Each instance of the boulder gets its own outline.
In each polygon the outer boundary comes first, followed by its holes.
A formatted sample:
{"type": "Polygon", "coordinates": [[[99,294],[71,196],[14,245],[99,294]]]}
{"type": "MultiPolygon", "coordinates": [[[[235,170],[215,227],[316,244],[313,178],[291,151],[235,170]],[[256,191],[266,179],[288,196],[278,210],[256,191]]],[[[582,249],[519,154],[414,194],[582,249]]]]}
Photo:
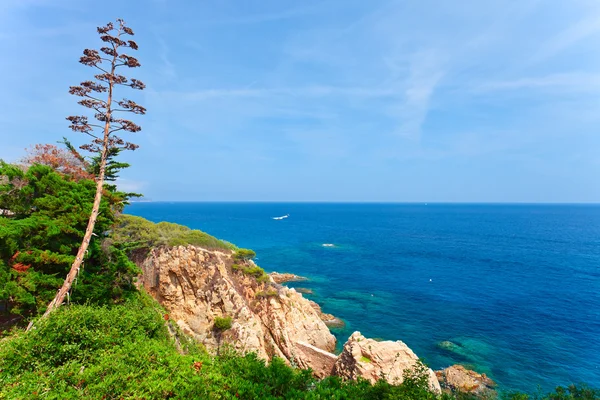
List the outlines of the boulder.
{"type": "Polygon", "coordinates": [[[495,389],[496,384],[493,380],[487,377],[485,373],[480,374],[461,365],[454,365],[440,371],[436,371],[436,374],[440,383],[441,387],[449,391],[473,394],[485,398],[496,398],[496,393],[495,389]]]}
{"type": "MultiPolygon", "coordinates": [[[[354,332],[345,344],[343,350],[334,366],[333,373],[345,379],[355,379],[360,376],[373,383],[382,378],[393,384],[402,384],[404,372],[413,368],[417,365],[418,358],[412,350],[402,341],[377,341],[365,338],[360,332],[354,332]]],[[[439,383],[435,374],[431,369],[427,369],[430,388],[437,393],[441,392],[439,383]]]]}
{"type": "Polygon", "coordinates": [[[279,284],[287,282],[291,282],[304,281],[308,280],[307,278],[293,274],[289,273],[283,273],[273,272],[269,274],[269,275],[274,283],[278,283],[279,284]]]}

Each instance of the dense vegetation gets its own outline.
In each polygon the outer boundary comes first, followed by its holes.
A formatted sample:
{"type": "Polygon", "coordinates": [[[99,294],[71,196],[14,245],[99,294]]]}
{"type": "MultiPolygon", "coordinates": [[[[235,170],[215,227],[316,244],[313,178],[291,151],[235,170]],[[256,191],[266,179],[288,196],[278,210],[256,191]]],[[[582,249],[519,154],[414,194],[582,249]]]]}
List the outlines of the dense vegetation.
{"type": "MultiPolygon", "coordinates": [[[[0,218],[0,303],[5,311],[15,315],[33,315],[44,311],[47,304],[55,295],[72,263],[84,234],[93,202],[96,186],[92,179],[73,180],[69,175],[61,174],[44,165],[33,165],[25,171],[21,167],[0,162],[0,208],[3,214],[0,218]]],[[[74,302],[85,302],[97,304],[119,303],[135,291],[133,280],[139,271],[120,248],[105,241],[107,234],[113,226],[117,213],[121,211],[126,200],[126,194],[113,190],[106,190],[100,206],[100,212],[91,242],[76,284],[71,291],[69,301],[74,302]]]]}
{"type": "Polygon", "coordinates": [[[46,320],[38,322],[35,330],[27,333],[16,333],[8,339],[4,339],[0,351],[0,398],[12,399],[25,398],[64,399],[95,398],[99,399],[128,398],[162,399],[166,398],[199,399],[224,399],[228,398],[257,399],[281,398],[298,399],[432,398],[427,389],[427,384],[420,375],[411,374],[403,385],[395,387],[383,382],[373,386],[364,381],[342,383],[337,377],[316,382],[307,371],[291,369],[278,358],[267,366],[253,354],[241,356],[229,350],[221,350],[220,357],[211,357],[199,346],[189,343],[183,346],[186,354],[179,353],[167,331],[160,307],[149,297],[141,293],[129,299],[122,305],[98,307],[94,306],[76,305],[61,308],[46,320]]]}
{"type": "Polygon", "coordinates": [[[120,215],[113,227],[109,240],[113,243],[118,244],[129,251],[135,251],[139,250],[146,251],[154,247],[167,246],[190,245],[199,246],[208,249],[238,250],[233,244],[218,239],[210,235],[198,230],[193,230],[185,226],[167,222],[154,223],[141,217],[130,215],[120,215]]]}
{"type": "MultiPolygon", "coordinates": [[[[46,319],[37,323],[35,329],[27,333],[17,331],[0,342],[0,399],[168,399],[276,399],[452,399],[457,397],[448,394],[437,396],[428,391],[423,365],[407,373],[403,385],[394,386],[382,381],[373,386],[364,380],[343,382],[338,378],[332,377],[319,381],[313,379],[308,371],[292,369],[277,358],[267,366],[253,354],[242,356],[227,348],[221,349],[219,356],[211,356],[199,345],[180,335],[180,352],[167,331],[164,312],[154,300],[142,293],[138,293],[119,305],[92,306],[88,305],[74,305],[63,307],[46,319]]],[[[535,397],[541,399],[599,399],[599,393],[585,388],[573,387],[569,389],[559,388],[556,393],[535,397]]],[[[504,398],[523,400],[530,398],[522,394],[512,394],[504,398]]],[[[458,395],[464,400],[471,397],[458,395]]]]}

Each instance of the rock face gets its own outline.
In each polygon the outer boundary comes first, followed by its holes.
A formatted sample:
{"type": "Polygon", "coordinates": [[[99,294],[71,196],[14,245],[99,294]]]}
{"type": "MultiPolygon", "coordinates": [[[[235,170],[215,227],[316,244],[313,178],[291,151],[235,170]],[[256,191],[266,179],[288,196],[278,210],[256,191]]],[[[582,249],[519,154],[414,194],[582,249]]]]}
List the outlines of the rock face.
{"type": "MultiPolygon", "coordinates": [[[[350,379],[355,379],[360,376],[365,378],[373,383],[383,377],[390,383],[399,384],[403,382],[403,374],[405,370],[413,368],[419,359],[407,345],[400,341],[384,341],[380,342],[366,338],[359,332],[354,332],[347,341],[334,367],[333,373],[343,378],[350,379]]],[[[437,392],[441,392],[439,383],[434,372],[430,368],[428,371],[430,388],[437,392]]]]}
{"type": "Polygon", "coordinates": [[[440,371],[436,371],[436,374],[442,387],[451,391],[457,392],[470,393],[485,398],[492,398],[496,397],[496,392],[494,388],[496,384],[493,380],[487,377],[486,374],[480,374],[474,371],[468,369],[461,365],[454,365],[452,366],[440,371]]]}
{"type": "Polygon", "coordinates": [[[283,273],[273,272],[269,274],[269,275],[274,282],[279,284],[287,282],[293,282],[304,281],[308,280],[307,278],[293,274],[289,273],[283,273]]]}
{"type": "Polygon", "coordinates": [[[258,283],[256,279],[241,272],[234,272],[230,267],[232,263],[231,254],[220,251],[211,251],[191,246],[153,249],[140,265],[143,272],[141,282],[148,292],[160,302],[185,333],[191,335],[210,349],[216,349],[223,343],[229,343],[241,352],[256,352],[260,358],[268,360],[277,355],[293,365],[303,368],[323,369],[320,364],[313,366],[310,357],[304,357],[305,352],[297,350],[297,343],[302,342],[327,352],[335,350],[335,338],[310,303],[294,290],[271,283],[258,283]],[[216,317],[232,317],[232,327],[221,334],[213,329],[216,317]]]}

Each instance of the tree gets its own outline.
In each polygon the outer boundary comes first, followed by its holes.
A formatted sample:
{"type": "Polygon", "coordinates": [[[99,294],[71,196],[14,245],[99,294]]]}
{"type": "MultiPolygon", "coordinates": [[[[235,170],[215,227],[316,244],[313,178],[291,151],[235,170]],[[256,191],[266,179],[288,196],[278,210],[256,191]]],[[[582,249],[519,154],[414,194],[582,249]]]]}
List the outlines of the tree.
{"type": "MultiPolygon", "coordinates": [[[[74,261],[63,284],[43,315],[45,317],[62,304],[79,271],[88,249],[98,215],[103,192],[107,160],[113,149],[135,150],[138,146],[124,140],[114,133],[121,131],[138,132],[142,129],[130,120],[116,117],[117,113],[124,112],[136,114],[145,114],[146,109],[131,100],[125,99],[118,101],[114,100],[114,91],[117,86],[128,86],[134,89],[142,90],[146,86],[137,79],[129,79],[116,72],[121,67],[135,68],[140,66],[139,60],[122,52],[123,49],[138,50],[138,45],[133,40],[122,40],[127,36],[131,36],[135,34],[122,19],[118,19],[116,27],[111,21],[105,26],[96,28],[100,38],[106,45],[99,50],[85,49],[79,63],[98,69],[101,73],[94,75],[95,80],[84,81],[78,86],[71,86],[68,92],[83,99],[77,103],[91,110],[99,124],[90,122],[85,115],[66,117],[71,123],[70,127],[73,131],[87,134],[92,138],[91,142],[79,148],[97,154],[100,158],[94,200],[86,231],[74,261]],[[93,133],[97,128],[103,133],[100,137],[93,133]]],[[[28,330],[32,327],[30,323],[28,330]]]]}
{"type": "MultiPolygon", "coordinates": [[[[25,171],[17,166],[0,162],[0,208],[10,212],[6,215],[0,215],[0,307],[0,321],[4,313],[26,317],[45,311],[46,307],[61,286],[74,260],[84,236],[95,195],[96,183],[90,179],[75,180],[44,165],[34,164],[25,171]]],[[[136,290],[132,280],[138,271],[137,267],[127,259],[126,254],[118,245],[106,240],[105,235],[114,225],[123,194],[104,189],[107,193],[102,198],[99,215],[94,231],[98,238],[90,243],[84,267],[70,293],[70,302],[87,302],[96,304],[119,303],[136,290]]]]}
{"type": "Polygon", "coordinates": [[[37,144],[32,148],[27,150],[27,156],[21,161],[28,165],[39,164],[49,166],[55,171],[62,174],[67,175],[76,180],[87,179],[91,179],[95,176],[88,171],[89,164],[72,148],[63,149],[51,144],[37,144]]]}

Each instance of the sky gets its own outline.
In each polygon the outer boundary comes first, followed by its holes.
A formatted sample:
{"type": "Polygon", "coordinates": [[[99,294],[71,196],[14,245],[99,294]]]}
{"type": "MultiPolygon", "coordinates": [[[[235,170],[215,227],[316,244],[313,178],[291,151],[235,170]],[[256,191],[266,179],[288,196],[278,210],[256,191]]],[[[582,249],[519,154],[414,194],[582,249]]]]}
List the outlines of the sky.
{"type": "Polygon", "coordinates": [[[92,77],[93,69],[77,63],[84,48],[101,47],[95,28],[122,17],[134,31],[142,67],[125,71],[128,77],[141,79],[148,87],[142,93],[123,88],[116,96],[132,98],[147,108],[147,115],[134,118],[143,131],[125,137],[141,146],[121,157],[132,165],[118,183],[123,190],[136,190],[155,201],[335,201],[412,202],[600,202],[600,0],[402,0],[203,0],[92,1],[84,0],[0,0],[0,74],[3,78],[0,100],[0,158],[12,162],[24,157],[26,148],[38,143],[55,143],[64,136],[81,145],[86,138],[69,130],[65,117],[84,112],[67,88],[92,77]]]}

